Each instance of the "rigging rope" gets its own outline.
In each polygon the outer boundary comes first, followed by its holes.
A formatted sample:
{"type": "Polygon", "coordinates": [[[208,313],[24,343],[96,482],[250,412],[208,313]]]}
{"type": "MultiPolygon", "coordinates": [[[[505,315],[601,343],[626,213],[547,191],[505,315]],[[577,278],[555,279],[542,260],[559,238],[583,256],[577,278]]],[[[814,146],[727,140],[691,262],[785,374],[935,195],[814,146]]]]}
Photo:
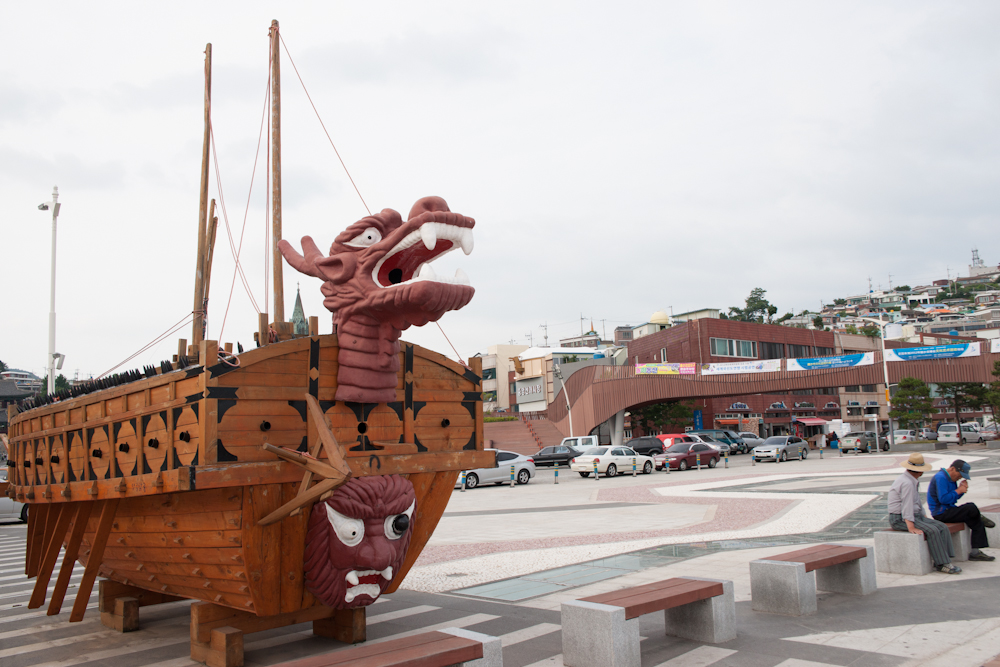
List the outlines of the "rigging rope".
{"type": "Polygon", "coordinates": [[[362,202],[362,203],[370,216],[371,212],[352,177],[329,134],[317,109],[300,75],[280,32],[279,31],[278,36],[285,51],[301,85],[320,124],[351,183],[362,202]]]}
{"type": "Polygon", "coordinates": [[[105,376],[133,359],[157,344],[170,335],[193,321],[194,313],[193,312],[186,314],[184,318],[174,325],[170,327],[162,334],[130,356],[97,377],[100,378],[105,376]]]}

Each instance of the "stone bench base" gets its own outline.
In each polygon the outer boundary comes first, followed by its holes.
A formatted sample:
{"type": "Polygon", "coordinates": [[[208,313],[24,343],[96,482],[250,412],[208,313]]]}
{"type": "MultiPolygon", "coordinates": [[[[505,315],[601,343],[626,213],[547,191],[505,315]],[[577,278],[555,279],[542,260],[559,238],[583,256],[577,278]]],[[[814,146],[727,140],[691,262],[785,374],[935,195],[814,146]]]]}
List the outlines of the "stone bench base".
{"type": "MultiPolygon", "coordinates": [[[[875,532],[875,540],[876,568],[878,572],[918,575],[924,575],[933,571],[933,562],[924,536],[901,531],[886,530],[875,532]]],[[[971,545],[971,531],[966,527],[959,531],[951,534],[955,555],[951,561],[968,561],[971,545]]]]}
{"type": "MultiPolygon", "coordinates": [[[[563,664],[568,667],[640,667],[639,617],[627,620],[625,607],[576,600],[562,603],[561,612],[563,664]]],[[[736,639],[735,599],[733,582],[729,581],[689,577],[706,581],[716,581],[723,584],[724,594],[664,610],[665,634],[707,643],[722,643],[736,639]]]]}
{"type": "Polygon", "coordinates": [[[1000,548],[1000,505],[995,511],[992,506],[981,510],[981,515],[985,518],[989,518],[997,525],[992,528],[986,528],[986,532],[989,545],[993,548],[1000,548]]]}
{"type": "Polygon", "coordinates": [[[864,547],[868,553],[866,557],[839,564],[816,569],[815,574],[807,572],[805,563],[762,559],[750,562],[752,610],[794,616],[810,615],[817,611],[817,590],[855,595],[867,595],[877,590],[873,547],[864,547]]]}

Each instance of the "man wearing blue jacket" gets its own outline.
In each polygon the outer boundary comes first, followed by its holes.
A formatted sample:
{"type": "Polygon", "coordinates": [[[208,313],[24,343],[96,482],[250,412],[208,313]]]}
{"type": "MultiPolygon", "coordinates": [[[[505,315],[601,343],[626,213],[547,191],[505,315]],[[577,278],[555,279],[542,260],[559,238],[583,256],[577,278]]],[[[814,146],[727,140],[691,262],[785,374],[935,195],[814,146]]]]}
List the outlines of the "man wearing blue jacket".
{"type": "Polygon", "coordinates": [[[981,516],[979,509],[974,503],[956,504],[967,491],[971,465],[960,459],[954,461],[950,467],[940,469],[931,480],[927,492],[927,497],[930,513],[935,520],[946,523],[965,523],[971,530],[971,543],[970,560],[993,561],[995,557],[986,554],[979,550],[989,546],[985,529],[996,526],[992,520],[981,516]],[[955,484],[962,477],[961,483],[955,484]]]}

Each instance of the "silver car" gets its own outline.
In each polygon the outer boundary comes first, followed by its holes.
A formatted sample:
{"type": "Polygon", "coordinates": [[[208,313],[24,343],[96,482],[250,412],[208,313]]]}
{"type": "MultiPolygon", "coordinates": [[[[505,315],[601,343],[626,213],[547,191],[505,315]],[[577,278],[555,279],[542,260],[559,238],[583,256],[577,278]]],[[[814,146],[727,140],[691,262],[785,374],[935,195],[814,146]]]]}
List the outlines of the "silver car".
{"type": "MultiPolygon", "coordinates": [[[[536,473],[535,463],[531,457],[509,451],[486,448],[484,451],[496,453],[497,468],[483,468],[465,471],[465,488],[473,489],[482,484],[492,483],[499,485],[510,482],[511,466],[514,466],[514,474],[517,484],[527,484],[536,473]]],[[[456,481],[456,489],[461,486],[462,477],[460,474],[456,481]]]]}
{"type": "Polygon", "coordinates": [[[808,443],[797,436],[773,436],[766,439],[763,443],[752,450],[753,461],[760,462],[766,460],[773,460],[777,462],[783,462],[791,458],[799,458],[804,460],[808,455],[808,443]]]}
{"type": "Polygon", "coordinates": [[[741,437],[750,450],[764,443],[764,439],[753,433],[747,432],[740,432],[739,435],[741,437]]]}
{"type": "Polygon", "coordinates": [[[724,456],[731,454],[731,448],[729,444],[720,440],[718,440],[705,433],[696,433],[690,432],[685,434],[705,444],[719,452],[724,456]]]}
{"type": "Polygon", "coordinates": [[[7,484],[7,469],[4,468],[0,470],[0,520],[15,519],[25,523],[27,522],[28,507],[24,504],[8,498],[6,494],[7,484]]]}

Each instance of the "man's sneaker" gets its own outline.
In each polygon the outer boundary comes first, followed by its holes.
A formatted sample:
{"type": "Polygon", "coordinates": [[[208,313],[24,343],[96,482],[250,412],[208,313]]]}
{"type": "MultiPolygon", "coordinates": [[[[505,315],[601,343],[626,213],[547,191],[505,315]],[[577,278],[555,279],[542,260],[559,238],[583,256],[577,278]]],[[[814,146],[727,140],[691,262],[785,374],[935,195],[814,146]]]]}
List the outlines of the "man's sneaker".
{"type": "Polygon", "coordinates": [[[983,525],[987,528],[993,528],[997,525],[994,521],[985,516],[981,516],[981,521],[983,525]]]}
{"type": "Polygon", "coordinates": [[[981,551],[977,553],[969,556],[969,560],[980,561],[994,561],[996,557],[988,555],[981,551]]]}
{"type": "Polygon", "coordinates": [[[962,572],[961,568],[951,563],[939,566],[935,566],[935,569],[940,572],[948,574],[957,574],[962,572]]]}

